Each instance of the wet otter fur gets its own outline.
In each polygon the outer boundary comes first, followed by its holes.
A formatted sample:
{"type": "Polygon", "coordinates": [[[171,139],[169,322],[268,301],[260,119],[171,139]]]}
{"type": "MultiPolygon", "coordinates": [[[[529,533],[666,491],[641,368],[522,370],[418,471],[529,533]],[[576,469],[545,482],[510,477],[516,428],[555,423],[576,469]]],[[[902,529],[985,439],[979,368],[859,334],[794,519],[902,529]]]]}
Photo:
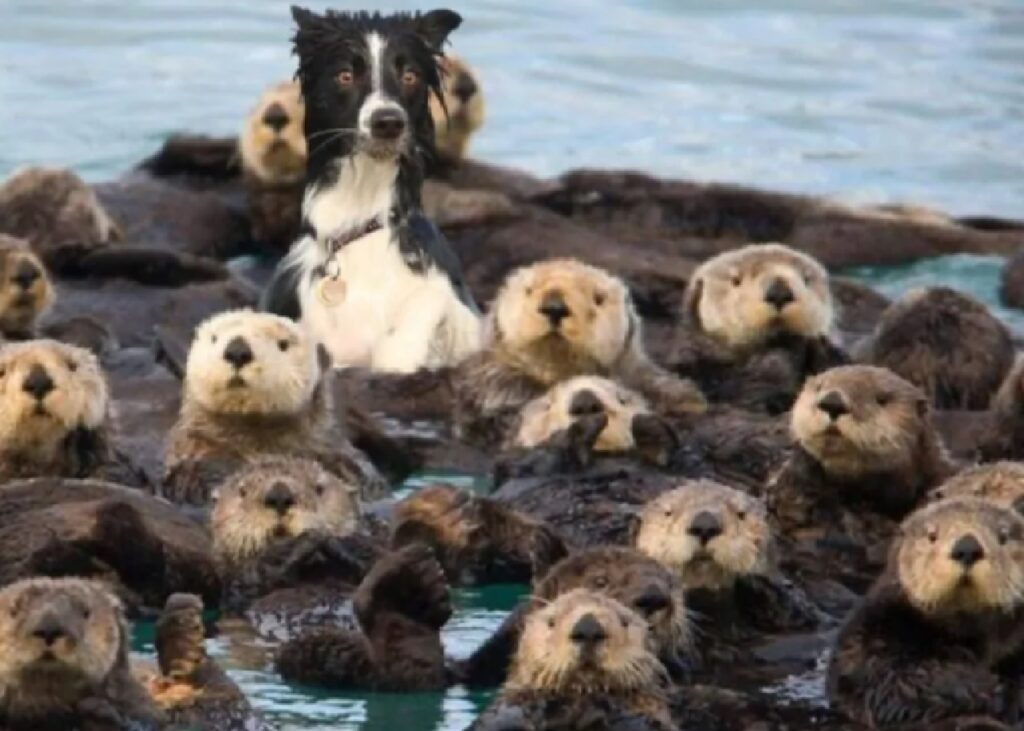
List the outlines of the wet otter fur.
{"type": "Polygon", "coordinates": [[[956,498],[976,498],[989,501],[999,506],[1024,514],[1024,464],[1018,462],[1003,461],[969,467],[958,473],[930,492],[928,497],[933,501],[956,498]]]}
{"type": "Polygon", "coordinates": [[[429,98],[429,107],[434,125],[436,153],[442,163],[457,163],[465,158],[472,136],[485,122],[485,104],[478,74],[462,59],[448,52],[439,63],[442,73],[440,97],[434,95],[429,98]]]}
{"type": "Polygon", "coordinates": [[[973,423],[954,415],[955,434],[964,444],[971,455],[983,461],[1024,459],[1024,357],[1018,357],[990,402],[988,411],[973,423]]]}
{"type": "Polygon", "coordinates": [[[558,382],[579,375],[598,375],[612,377],[671,412],[702,412],[707,405],[701,392],[690,382],[673,376],[654,364],[644,351],[640,320],[622,281],[602,270],[572,259],[555,259],[519,269],[508,277],[487,315],[488,344],[483,351],[470,357],[456,368],[455,431],[461,438],[487,444],[501,444],[514,429],[522,406],[558,382]]]}
{"type": "Polygon", "coordinates": [[[643,618],[604,593],[578,589],[562,594],[549,604],[535,608],[527,617],[507,681],[496,699],[471,728],[477,731],[493,731],[510,728],[534,729],[549,728],[630,728],[668,731],[675,728],[669,713],[666,698],[668,677],[651,648],[648,625],[643,618]]]}
{"type": "Polygon", "coordinates": [[[903,523],[884,572],[839,634],[828,670],[828,694],[831,705],[854,720],[874,728],[902,728],[901,724],[919,723],[926,725],[963,717],[987,716],[1013,724],[1019,720],[1020,667],[1024,635],[1024,523],[1017,513],[977,499],[942,500],[913,514],[903,523]]]}
{"type": "Polygon", "coordinates": [[[1013,365],[1015,350],[1010,331],[983,304],[971,297],[944,286],[910,291],[886,309],[873,335],[858,354],[859,360],[889,369],[923,389],[935,408],[984,410],[1013,365]]]}
{"type": "Polygon", "coordinates": [[[32,339],[35,335],[37,322],[51,307],[56,297],[55,290],[44,265],[25,240],[0,234],[0,345],[5,340],[12,341],[32,339]]]}

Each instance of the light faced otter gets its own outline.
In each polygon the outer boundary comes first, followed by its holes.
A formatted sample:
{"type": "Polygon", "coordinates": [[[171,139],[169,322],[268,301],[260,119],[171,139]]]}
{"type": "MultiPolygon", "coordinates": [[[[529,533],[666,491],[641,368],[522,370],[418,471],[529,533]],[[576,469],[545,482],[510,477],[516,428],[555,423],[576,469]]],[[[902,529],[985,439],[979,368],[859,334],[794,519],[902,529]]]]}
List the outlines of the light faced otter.
{"type": "MultiPolygon", "coordinates": [[[[924,392],[888,370],[871,366],[840,366],[808,380],[793,409],[791,427],[796,446],[787,463],[767,487],[767,505],[784,536],[796,546],[820,549],[830,546],[841,566],[869,574],[884,561],[885,547],[896,524],[919,504],[926,493],[955,471],[931,420],[931,407],[924,392]]],[[[821,565],[822,555],[811,558],[812,565],[821,565]]]]}
{"type": "Polygon", "coordinates": [[[9,585],[0,592],[0,712],[0,727],[25,730],[85,728],[154,730],[162,728],[163,719],[141,684],[133,677],[129,663],[128,631],[119,603],[99,585],[76,579],[31,579],[9,585]]]}
{"type": "MultiPolygon", "coordinates": [[[[116,466],[109,440],[109,397],[106,379],[95,356],[83,349],[49,340],[35,340],[5,345],[0,350],[0,398],[4,404],[0,412],[0,480],[39,476],[84,477],[97,475],[116,466]]],[[[108,473],[133,483],[128,470],[108,473]]]]}
{"type": "Polygon", "coordinates": [[[286,455],[314,459],[343,479],[357,482],[365,496],[378,496],[386,487],[371,463],[338,432],[331,396],[329,364],[317,346],[294,322],[274,315],[241,310],[215,315],[197,328],[186,366],[181,413],[167,440],[163,495],[176,502],[206,505],[212,487],[246,461],[262,455],[286,455]]]}
{"type": "Polygon", "coordinates": [[[55,292],[45,267],[24,240],[0,234],[0,344],[5,340],[25,340],[34,337],[37,321],[51,306],[55,299],[55,292]]]}
{"type": "Polygon", "coordinates": [[[435,145],[438,156],[446,163],[457,163],[465,157],[472,135],[483,125],[485,118],[485,105],[478,77],[465,61],[449,53],[442,58],[440,64],[443,73],[440,98],[435,95],[430,96],[429,105],[435,133],[435,145]]]}
{"type": "Polygon", "coordinates": [[[831,705],[852,719],[874,728],[903,728],[902,724],[919,723],[926,728],[952,718],[986,716],[1016,724],[1017,720],[1021,651],[1024,643],[1024,523],[1017,514],[982,500],[945,500],[915,512],[902,525],[885,570],[839,634],[828,671],[828,694],[831,705]]]}
{"type": "Polygon", "coordinates": [[[885,311],[873,335],[860,354],[860,360],[888,368],[925,391],[934,406],[941,409],[985,409],[1013,364],[1015,350],[1009,330],[980,301],[944,286],[910,291],[885,311]]]}
{"type": "Polygon", "coordinates": [[[706,406],[702,393],[690,382],[673,376],[652,363],[644,351],[640,321],[623,282],[604,271],[572,259],[556,259],[522,268],[510,275],[494,301],[488,317],[489,343],[485,349],[459,365],[456,374],[456,432],[463,438],[483,443],[500,444],[511,434],[522,406],[560,381],[579,375],[601,375],[615,378],[671,413],[701,412],[706,406]]]}
{"type": "Polygon", "coordinates": [[[1024,463],[1004,461],[970,467],[958,473],[930,492],[928,497],[934,501],[956,498],[977,498],[989,501],[999,506],[1024,514],[1024,463]]]}
{"type": "Polygon", "coordinates": [[[471,728],[480,731],[514,728],[532,731],[551,728],[674,729],[665,695],[669,679],[651,648],[648,625],[643,618],[605,594],[580,588],[561,595],[546,606],[537,607],[527,617],[509,676],[498,698],[471,728]]]}
{"type": "Polygon", "coordinates": [[[835,315],[827,270],[812,257],[781,244],[753,244],[715,256],[697,268],[690,279],[683,299],[684,324],[676,334],[668,360],[677,373],[695,379],[711,399],[778,413],[788,410],[806,377],[849,360],[830,340],[835,315]]]}

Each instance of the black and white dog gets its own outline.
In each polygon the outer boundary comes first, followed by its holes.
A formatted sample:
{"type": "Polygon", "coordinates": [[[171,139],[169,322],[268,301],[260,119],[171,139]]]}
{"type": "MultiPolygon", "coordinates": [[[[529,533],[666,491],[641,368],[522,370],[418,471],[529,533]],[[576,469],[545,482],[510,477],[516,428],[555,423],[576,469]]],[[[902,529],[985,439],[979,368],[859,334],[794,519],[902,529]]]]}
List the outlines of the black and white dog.
{"type": "Polygon", "coordinates": [[[298,28],[293,40],[306,111],[305,126],[308,154],[302,235],[280,265],[264,297],[264,308],[299,320],[327,348],[337,366],[366,366],[377,370],[405,372],[454,364],[480,347],[481,329],[480,316],[462,277],[460,263],[439,231],[422,213],[420,198],[425,157],[432,154],[434,131],[428,104],[429,94],[441,95],[439,62],[447,36],[461,23],[460,15],[445,9],[422,14],[315,13],[293,6],[292,13],[298,28]]]}

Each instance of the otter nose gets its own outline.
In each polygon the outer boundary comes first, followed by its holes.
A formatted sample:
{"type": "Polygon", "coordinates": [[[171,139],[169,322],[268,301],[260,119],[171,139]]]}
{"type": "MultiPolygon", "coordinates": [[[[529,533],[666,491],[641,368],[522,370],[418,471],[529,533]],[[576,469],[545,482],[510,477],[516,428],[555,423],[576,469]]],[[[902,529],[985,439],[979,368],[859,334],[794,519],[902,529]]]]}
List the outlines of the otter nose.
{"type": "Polygon", "coordinates": [[[604,408],[602,403],[593,391],[589,389],[585,389],[574,395],[570,405],[570,414],[575,417],[579,417],[603,413],[604,408]]]}
{"type": "Polygon", "coordinates": [[[959,538],[954,545],[951,551],[950,556],[953,560],[959,563],[965,568],[969,568],[985,557],[985,551],[974,535],[968,534],[959,538]]]}
{"type": "Polygon", "coordinates": [[[18,266],[15,271],[12,279],[17,286],[23,290],[27,290],[40,278],[41,274],[40,270],[32,263],[28,261],[22,261],[18,266]]]}
{"type": "Polygon", "coordinates": [[[594,645],[599,643],[607,638],[607,634],[603,626],[593,614],[588,613],[579,619],[573,627],[570,634],[570,638],[574,643],[584,645],[594,645]]]}
{"type": "Polygon", "coordinates": [[[478,90],[478,86],[474,79],[469,74],[461,73],[456,80],[453,89],[454,95],[464,103],[473,96],[478,90]]]}
{"type": "Polygon", "coordinates": [[[64,628],[58,619],[53,614],[45,614],[37,623],[33,631],[33,636],[41,640],[48,646],[54,645],[60,638],[64,637],[66,633],[64,628]]]}
{"type": "Polygon", "coordinates": [[[279,132],[289,121],[289,117],[283,106],[279,102],[274,102],[265,110],[261,121],[276,132],[279,132]]]}
{"type": "Polygon", "coordinates": [[[835,391],[831,391],[819,400],[817,405],[819,409],[829,415],[830,419],[834,421],[843,415],[849,413],[849,410],[844,399],[841,394],[835,391]]]}
{"type": "Polygon", "coordinates": [[[30,372],[23,383],[23,391],[31,395],[38,401],[42,401],[54,388],[54,384],[48,373],[39,365],[35,365],[30,372]]]}
{"type": "Polygon", "coordinates": [[[718,516],[708,511],[702,511],[694,517],[688,529],[688,533],[699,540],[703,546],[722,533],[723,529],[722,524],[718,516]]]}
{"type": "Polygon", "coordinates": [[[764,300],[779,310],[783,308],[794,300],[794,296],[792,291],[788,284],[782,279],[776,278],[771,283],[764,294],[764,300]]]}
{"type": "Polygon", "coordinates": [[[553,326],[558,326],[563,319],[569,316],[570,311],[561,293],[559,292],[551,292],[544,297],[539,308],[539,312],[545,316],[553,326]]]}
{"type": "Polygon", "coordinates": [[[293,493],[285,483],[281,482],[277,482],[271,488],[264,497],[264,502],[265,506],[275,511],[280,515],[286,514],[295,504],[295,499],[293,493]]]}
{"type": "Polygon", "coordinates": [[[652,585],[645,590],[643,594],[634,601],[634,605],[643,615],[648,617],[656,612],[666,608],[670,605],[670,600],[668,595],[658,586],[652,585]]]}
{"type": "Polygon", "coordinates": [[[246,365],[253,361],[254,356],[250,346],[242,337],[235,337],[229,342],[224,351],[223,355],[224,359],[235,367],[235,369],[240,370],[246,365]]]}
{"type": "Polygon", "coordinates": [[[396,140],[404,131],[406,123],[404,112],[396,108],[374,110],[370,117],[369,124],[372,138],[383,140],[396,140]]]}

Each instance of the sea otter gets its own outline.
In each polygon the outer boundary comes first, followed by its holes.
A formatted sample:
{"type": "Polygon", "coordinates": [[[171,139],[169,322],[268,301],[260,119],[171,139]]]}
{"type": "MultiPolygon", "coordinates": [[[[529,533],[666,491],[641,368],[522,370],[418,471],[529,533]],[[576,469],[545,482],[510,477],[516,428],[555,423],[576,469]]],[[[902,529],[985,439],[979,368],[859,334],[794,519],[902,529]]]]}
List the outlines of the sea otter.
{"type": "Polygon", "coordinates": [[[45,267],[39,257],[34,254],[26,241],[0,233],[0,342],[32,339],[35,335],[37,322],[55,301],[55,291],[45,267]]]}
{"type": "Polygon", "coordinates": [[[941,484],[929,493],[929,498],[934,501],[950,498],[959,498],[968,497],[986,500],[1024,515],[1024,464],[1017,462],[1003,461],[969,467],[963,470],[941,484]]]}
{"type": "Polygon", "coordinates": [[[434,122],[436,152],[442,164],[458,163],[466,157],[471,137],[483,125],[485,118],[485,105],[479,78],[470,66],[462,59],[452,54],[446,54],[439,63],[442,71],[441,96],[434,95],[429,98],[430,112],[434,122]]]}

